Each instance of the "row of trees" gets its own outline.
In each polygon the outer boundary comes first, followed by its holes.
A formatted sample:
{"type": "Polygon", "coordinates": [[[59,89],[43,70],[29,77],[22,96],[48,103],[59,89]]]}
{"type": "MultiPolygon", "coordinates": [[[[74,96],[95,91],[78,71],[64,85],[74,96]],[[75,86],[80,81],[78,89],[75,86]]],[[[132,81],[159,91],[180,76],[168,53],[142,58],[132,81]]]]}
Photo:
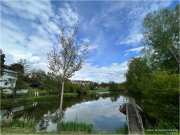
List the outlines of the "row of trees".
{"type": "MultiPolygon", "coordinates": [[[[51,73],[49,72],[47,73],[42,70],[38,69],[31,69],[28,61],[24,59],[21,59],[15,63],[11,64],[9,67],[9,69],[16,71],[18,75],[18,77],[15,88],[14,89],[14,97],[16,94],[16,90],[27,89],[33,89],[46,90],[48,94],[56,94],[60,93],[59,90],[61,87],[62,86],[58,79],[51,73]]],[[[124,89],[120,84],[113,82],[106,83],[102,82],[101,84],[97,83],[93,83],[85,86],[74,84],[68,79],[66,81],[65,88],[65,92],[70,93],[78,93],[80,94],[85,93],[83,94],[87,93],[88,90],[94,90],[100,87],[103,88],[107,88],[113,91],[124,90],[124,89]]],[[[3,53],[4,58],[5,58],[5,54],[3,53]]],[[[2,59],[4,60],[3,65],[5,61],[5,59],[2,59]]]]}
{"type": "Polygon", "coordinates": [[[144,39],[143,37],[144,48],[142,51],[143,57],[138,58],[134,58],[129,62],[129,66],[128,71],[126,75],[126,80],[125,85],[127,90],[132,94],[140,95],[142,99],[141,103],[144,110],[155,124],[153,125],[160,128],[179,128],[179,120],[178,122],[179,114],[179,66],[180,68],[179,49],[179,4],[174,9],[170,10],[171,9],[164,9],[150,13],[145,17],[144,22],[144,39]]]}

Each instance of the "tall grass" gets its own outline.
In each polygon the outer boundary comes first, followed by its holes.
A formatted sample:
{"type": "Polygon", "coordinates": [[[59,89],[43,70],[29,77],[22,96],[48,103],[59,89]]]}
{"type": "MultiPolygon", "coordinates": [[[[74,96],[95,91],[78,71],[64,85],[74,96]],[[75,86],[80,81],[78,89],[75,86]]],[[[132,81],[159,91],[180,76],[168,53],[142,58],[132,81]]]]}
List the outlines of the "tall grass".
{"type": "Polygon", "coordinates": [[[92,124],[88,124],[80,122],[74,122],[76,121],[71,122],[73,121],[69,122],[66,122],[62,121],[60,125],[60,130],[63,131],[69,131],[78,132],[82,132],[91,133],[93,130],[93,125],[92,124]]]}
{"type": "Polygon", "coordinates": [[[19,119],[14,119],[10,121],[5,121],[7,120],[1,121],[1,127],[20,127],[24,128],[29,127],[34,127],[35,126],[35,122],[34,119],[21,118],[19,119]]]}

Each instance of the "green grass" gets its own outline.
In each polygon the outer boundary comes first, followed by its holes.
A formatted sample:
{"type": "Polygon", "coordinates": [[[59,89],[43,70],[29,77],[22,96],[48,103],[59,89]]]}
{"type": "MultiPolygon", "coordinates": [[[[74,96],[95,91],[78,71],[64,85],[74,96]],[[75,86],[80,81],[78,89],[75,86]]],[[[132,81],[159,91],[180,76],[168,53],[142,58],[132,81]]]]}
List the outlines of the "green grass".
{"type": "Polygon", "coordinates": [[[1,122],[1,127],[23,127],[21,128],[34,127],[35,125],[35,121],[32,119],[28,119],[23,118],[19,119],[14,119],[11,121],[5,121],[5,120],[1,122]]]}
{"type": "Polygon", "coordinates": [[[61,122],[60,129],[62,131],[67,131],[80,132],[91,133],[93,130],[93,125],[92,124],[88,124],[80,122],[79,123],[77,122],[63,122],[65,121],[61,122]]]}
{"type": "MultiPolygon", "coordinates": [[[[8,123],[1,123],[1,133],[6,134],[37,134],[54,134],[58,133],[56,131],[50,132],[35,132],[34,126],[34,121],[28,121],[27,119],[23,120],[19,119],[15,119],[8,123]]],[[[93,129],[93,125],[91,124],[82,123],[72,122],[62,122],[60,128],[61,131],[59,132],[62,134],[77,134],[92,133],[93,129]]]]}
{"type": "Polygon", "coordinates": [[[22,134],[34,134],[35,133],[34,128],[29,128],[15,127],[2,127],[1,130],[1,134],[5,135],[6,134],[19,134],[17,135],[22,134]]]}
{"type": "Polygon", "coordinates": [[[38,91],[39,95],[45,95],[49,93],[45,90],[33,89],[28,89],[28,90],[27,94],[30,95],[34,95],[36,91],[37,93],[38,91]]]}
{"type": "MultiPolygon", "coordinates": [[[[24,134],[38,134],[36,135],[43,134],[50,134],[57,135],[57,132],[56,131],[50,132],[41,132],[43,133],[39,132],[35,132],[34,128],[29,128],[15,127],[5,127],[7,128],[2,127],[1,130],[1,134],[4,135],[8,134],[6,135],[13,134],[19,135],[24,134]]],[[[79,132],[65,131],[61,131],[61,133],[60,131],[61,135],[65,134],[66,135],[71,134],[75,135],[84,134],[84,132],[79,132]]],[[[87,132],[86,134],[88,134],[87,132]]]]}

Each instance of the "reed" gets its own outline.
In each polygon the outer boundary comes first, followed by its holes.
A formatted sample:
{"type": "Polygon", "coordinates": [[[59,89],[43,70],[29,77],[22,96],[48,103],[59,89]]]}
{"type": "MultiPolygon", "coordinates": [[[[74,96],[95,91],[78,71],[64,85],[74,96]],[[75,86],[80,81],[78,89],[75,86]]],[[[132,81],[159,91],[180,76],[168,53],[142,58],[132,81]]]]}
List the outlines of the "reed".
{"type": "Polygon", "coordinates": [[[34,119],[21,118],[19,119],[13,119],[10,121],[5,121],[7,120],[1,121],[1,127],[20,127],[24,128],[29,127],[34,127],[35,123],[34,119]]]}
{"type": "Polygon", "coordinates": [[[60,130],[63,131],[69,131],[78,132],[82,132],[91,133],[93,130],[93,125],[91,124],[89,124],[81,122],[74,122],[76,121],[66,122],[62,121],[60,125],[60,130]]]}

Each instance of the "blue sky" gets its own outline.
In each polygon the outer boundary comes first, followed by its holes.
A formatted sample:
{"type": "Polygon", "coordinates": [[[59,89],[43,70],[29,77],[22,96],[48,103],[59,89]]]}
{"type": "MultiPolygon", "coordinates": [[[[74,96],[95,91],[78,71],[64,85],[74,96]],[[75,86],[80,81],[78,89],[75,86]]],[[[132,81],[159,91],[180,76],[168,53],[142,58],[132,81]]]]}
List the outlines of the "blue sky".
{"type": "Polygon", "coordinates": [[[40,0],[26,0],[22,1],[18,0],[11,0],[3,1],[1,0],[0,11],[1,9],[1,42],[0,47],[6,54],[6,63],[9,64],[16,62],[21,58],[26,59],[30,62],[32,68],[48,71],[47,64],[48,64],[46,55],[51,49],[53,45],[57,44],[57,37],[60,32],[57,24],[60,18],[66,25],[71,26],[79,21],[79,32],[77,36],[77,41],[85,41],[89,43],[89,55],[83,67],[80,71],[76,72],[72,79],[85,80],[90,80],[100,82],[106,82],[110,81],[121,82],[125,80],[124,74],[126,73],[128,61],[133,57],[139,57],[142,48],[143,28],[142,26],[143,20],[147,13],[150,12],[167,7],[172,9],[179,1],[162,0],[158,1],[143,1],[135,0],[137,1],[127,0],[109,2],[111,1],[62,1],[40,0]]]}

